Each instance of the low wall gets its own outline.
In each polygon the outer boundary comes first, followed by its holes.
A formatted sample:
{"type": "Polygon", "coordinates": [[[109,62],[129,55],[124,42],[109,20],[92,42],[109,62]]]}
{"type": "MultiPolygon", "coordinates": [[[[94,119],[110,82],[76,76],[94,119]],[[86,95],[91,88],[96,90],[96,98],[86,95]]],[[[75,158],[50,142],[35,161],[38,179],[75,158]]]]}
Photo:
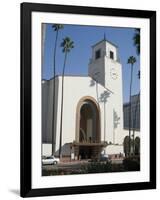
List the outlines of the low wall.
{"type": "Polygon", "coordinates": [[[105,153],[109,155],[122,154],[124,154],[123,145],[108,145],[105,149],[105,153]]]}

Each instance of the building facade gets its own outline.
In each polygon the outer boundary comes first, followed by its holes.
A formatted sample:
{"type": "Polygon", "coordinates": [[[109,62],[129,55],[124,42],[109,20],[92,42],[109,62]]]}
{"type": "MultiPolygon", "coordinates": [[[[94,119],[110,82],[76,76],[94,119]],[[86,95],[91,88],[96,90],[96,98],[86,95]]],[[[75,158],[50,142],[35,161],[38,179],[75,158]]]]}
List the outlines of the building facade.
{"type": "MultiPolygon", "coordinates": [[[[123,129],[123,105],[122,82],[122,66],[119,60],[117,46],[104,39],[92,46],[92,55],[89,63],[88,72],[88,76],[65,76],[64,79],[63,104],[63,114],[61,119],[61,114],[62,80],[62,76],[55,76],[55,87],[55,99],[53,100],[53,88],[54,80],[42,80],[42,132],[43,154],[51,154],[51,146],[53,145],[54,155],[59,156],[60,148],[62,151],[62,157],[69,157],[73,159],[80,159],[93,158],[97,157],[101,154],[123,154],[124,152],[123,144],[125,136],[129,133],[123,129]],[[53,112],[53,102],[55,103],[54,115],[53,112]],[[62,131],[59,129],[62,121],[62,131]]],[[[139,135],[139,132],[134,133],[139,135]]]]}

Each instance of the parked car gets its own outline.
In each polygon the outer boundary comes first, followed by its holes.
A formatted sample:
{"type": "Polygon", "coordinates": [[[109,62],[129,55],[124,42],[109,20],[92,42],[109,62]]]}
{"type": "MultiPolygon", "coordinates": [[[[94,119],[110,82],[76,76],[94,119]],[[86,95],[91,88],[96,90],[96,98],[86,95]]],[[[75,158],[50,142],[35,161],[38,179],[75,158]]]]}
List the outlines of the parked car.
{"type": "Polygon", "coordinates": [[[53,156],[43,156],[42,159],[42,163],[43,165],[47,164],[45,165],[50,164],[51,164],[55,165],[59,163],[60,160],[58,160],[60,159],[53,156]]]}

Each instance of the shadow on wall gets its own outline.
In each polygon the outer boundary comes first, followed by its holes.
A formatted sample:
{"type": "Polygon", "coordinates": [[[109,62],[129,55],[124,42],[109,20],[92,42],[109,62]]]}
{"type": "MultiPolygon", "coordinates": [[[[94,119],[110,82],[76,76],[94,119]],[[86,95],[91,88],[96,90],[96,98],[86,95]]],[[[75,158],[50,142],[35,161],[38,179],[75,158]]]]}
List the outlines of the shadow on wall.
{"type": "Polygon", "coordinates": [[[96,86],[97,100],[99,102],[101,102],[106,103],[108,98],[110,97],[111,92],[110,92],[106,90],[102,93],[99,95],[98,89],[98,85],[99,83],[92,79],[90,81],[90,85],[89,86],[91,87],[96,86]]]}
{"type": "Polygon", "coordinates": [[[96,82],[96,80],[95,82],[92,78],[90,81],[90,85],[88,86],[92,87],[95,86],[96,82]]]}
{"type": "Polygon", "coordinates": [[[120,117],[118,117],[118,115],[116,111],[114,110],[113,111],[114,126],[114,130],[115,129],[117,128],[119,123],[120,123],[119,120],[120,122],[120,117]]]}
{"type": "Polygon", "coordinates": [[[108,99],[110,96],[110,92],[109,92],[105,90],[104,92],[100,94],[99,101],[99,102],[106,103],[108,99]]]}

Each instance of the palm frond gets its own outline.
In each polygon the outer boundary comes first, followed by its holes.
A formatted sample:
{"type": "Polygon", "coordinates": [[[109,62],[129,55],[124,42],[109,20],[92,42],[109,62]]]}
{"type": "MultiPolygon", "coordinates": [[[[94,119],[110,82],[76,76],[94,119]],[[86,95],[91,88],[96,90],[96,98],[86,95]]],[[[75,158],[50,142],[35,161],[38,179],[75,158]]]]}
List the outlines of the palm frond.
{"type": "Polygon", "coordinates": [[[130,64],[134,64],[136,62],[136,58],[134,56],[130,56],[128,59],[127,63],[130,64]]]}
{"type": "Polygon", "coordinates": [[[62,51],[65,52],[70,52],[71,49],[74,48],[74,42],[67,36],[68,37],[64,38],[60,46],[64,48],[63,49],[62,51]]]}
{"type": "Polygon", "coordinates": [[[54,31],[58,31],[59,29],[63,29],[65,27],[61,24],[54,24],[53,26],[52,24],[52,29],[53,27],[54,31]]]}
{"type": "Polygon", "coordinates": [[[138,29],[135,29],[135,33],[133,37],[133,41],[135,46],[136,46],[137,53],[139,56],[140,52],[140,29],[136,28],[138,29]]]}

